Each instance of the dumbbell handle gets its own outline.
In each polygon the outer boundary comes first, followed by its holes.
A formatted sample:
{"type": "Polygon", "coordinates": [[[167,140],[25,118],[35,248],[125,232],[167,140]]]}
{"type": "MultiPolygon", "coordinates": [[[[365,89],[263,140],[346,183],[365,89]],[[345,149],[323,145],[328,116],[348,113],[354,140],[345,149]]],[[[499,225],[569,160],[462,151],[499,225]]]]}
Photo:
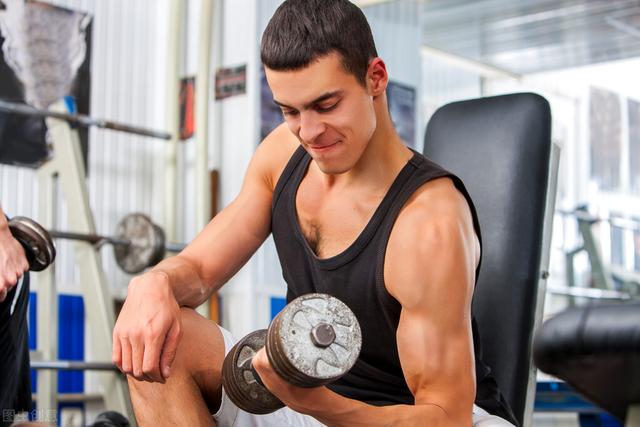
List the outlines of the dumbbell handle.
{"type": "Polygon", "coordinates": [[[256,381],[257,382],[263,387],[266,388],[265,384],[264,384],[252,363],[250,363],[250,370],[256,381]]]}

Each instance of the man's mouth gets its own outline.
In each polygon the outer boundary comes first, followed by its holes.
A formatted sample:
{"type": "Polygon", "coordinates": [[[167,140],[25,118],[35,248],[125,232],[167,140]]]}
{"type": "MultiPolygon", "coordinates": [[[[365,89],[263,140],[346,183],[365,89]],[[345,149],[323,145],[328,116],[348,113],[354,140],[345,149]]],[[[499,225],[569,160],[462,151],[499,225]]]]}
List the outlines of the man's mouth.
{"type": "Polygon", "coordinates": [[[341,141],[337,141],[334,143],[321,146],[309,146],[310,149],[316,152],[322,152],[327,151],[338,144],[341,141]]]}

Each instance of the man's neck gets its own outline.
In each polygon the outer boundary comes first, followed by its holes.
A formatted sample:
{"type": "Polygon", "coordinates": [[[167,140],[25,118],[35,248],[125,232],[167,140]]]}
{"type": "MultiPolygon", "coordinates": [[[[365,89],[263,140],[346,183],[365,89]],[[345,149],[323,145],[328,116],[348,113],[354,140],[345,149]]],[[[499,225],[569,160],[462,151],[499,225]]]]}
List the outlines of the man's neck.
{"type": "Polygon", "coordinates": [[[413,154],[405,145],[395,130],[388,114],[378,121],[378,126],[361,157],[352,169],[340,175],[331,175],[322,173],[324,186],[328,190],[350,188],[367,188],[375,192],[380,191],[385,191],[413,154]]]}

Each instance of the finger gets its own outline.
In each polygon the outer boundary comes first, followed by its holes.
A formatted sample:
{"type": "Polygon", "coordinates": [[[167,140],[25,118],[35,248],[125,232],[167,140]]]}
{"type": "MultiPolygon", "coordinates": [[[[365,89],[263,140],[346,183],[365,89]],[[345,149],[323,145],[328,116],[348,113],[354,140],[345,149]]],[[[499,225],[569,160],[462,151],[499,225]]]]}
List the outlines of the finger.
{"type": "Polygon", "coordinates": [[[0,302],[3,302],[6,298],[8,291],[9,290],[5,287],[4,287],[0,289],[0,302]]]}
{"type": "Polygon", "coordinates": [[[116,331],[114,330],[113,337],[112,360],[112,362],[123,372],[122,365],[122,348],[119,337],[116,331]]]}
{"type": "Polygon", "coordinates": [[[131,345],[128,337],[121,337],[120,343],[122,350],[122,370],[124,374],[130,375],[133,373],[132,368],[132,354],[131,345]]]}
{"type": "Polygon", "coordinates": [[[279,390],[279,383],[282,381],[272,369],[264,348],[261,348],[254,356],[252,360],[252,364],[265,387],[272,392],[275,393],[279,390]]]}
{"type": "Polygon", "coordinates": [[[159,336],[154,338],[148,338],[145,342],[144,354],[142,364],[143,375],[151,381],[165,383],[164,379],[160,371],[160,359],[161,345],[163,342],[159,336]]]}
{"type": "Polygon", "coordinates": [[[160,361],[162,372],[164,379],[168,378],[170,374],[170,369],[176,355],[178,343],[181,336],[181,331],[180,322],[174,322],[167,335],[162,351],[160,361]]]}
{"type": "Polygon", "coordinates": [[[14,287],[15,287],[19,279],[19,276],[14,272],[12,267],[12,269],[10,270],[5,272],[5,276],[2,278],[0,278],[0,288],[5,289],[7,293],[14,287]]]}
{"type": "Polygon", "coordinates": [[[142,369],[142,365],[144,350],[144,342],[139,338],[137,339],[131,339],[132,365],[133,375],[136,379],[140,380],[144,380],[143,375],[142,369]]]}
{"type": "Polygon", "coordinates": [[[270,364],[266,355],[266,352],[264,348],[262,348],[253,356],[252,361],[252,365],[261,376],[268,374],[268,368],[270,368],[270,364]]]}

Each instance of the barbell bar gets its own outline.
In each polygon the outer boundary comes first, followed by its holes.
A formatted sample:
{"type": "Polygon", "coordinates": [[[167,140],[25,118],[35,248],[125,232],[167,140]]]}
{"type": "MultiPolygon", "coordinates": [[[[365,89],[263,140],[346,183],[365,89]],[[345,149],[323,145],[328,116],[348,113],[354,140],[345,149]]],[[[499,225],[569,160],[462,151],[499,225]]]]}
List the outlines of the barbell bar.
{"type": "Polygon", "coordinates": [[[117,367],[111,362],[92,362],[82,361],[60,360],[44,360],[40,361],[31,361],[29,366],[33,369],[40,370],[60,370],[64,371],[73,370],[86,370],[109,371],[118,371],[117,367]]]}
{"type": "Polygon", "coordinates": [[[3,111],[16,114],[44,118],[49,117],[67,121],[71,124],[86,127],[92,126],[133,134],[166,140],[170,140],[172,137],[170,133],[163,131],[154,130],[91,117],[86,115],[65,113],[35,108],[25,104],[11,102],[0,100],[0,111],[3,111]]]}
{"type": "Polygon", "coordinates": [[[165,234],[161,227],[153,223],[149,217],[140,213],[132,213],[124,217],[117,225],[114,236],[110,236],[54,230],[47,231],[34,221],[24,217],[14,217],[9,222],[9,228],[16,239],[22,243],[30,263],[31,269],[37,271],[41,270],[53,261],[56,253],[51,238],[74,240],[87,242],[98,248],[105,244],[112,244],[114,252],[114,256],[119,267],[129,274],[136,274],[160,262],[165,256],[166,252],[179,252],[187,246],[180,243],[166,242],[165,234]],[[31,260],[39,260],[44,258],[44,262],[32,263],[31,260]],[[53,251],[54,256],[43,256],[53,251]]]}

